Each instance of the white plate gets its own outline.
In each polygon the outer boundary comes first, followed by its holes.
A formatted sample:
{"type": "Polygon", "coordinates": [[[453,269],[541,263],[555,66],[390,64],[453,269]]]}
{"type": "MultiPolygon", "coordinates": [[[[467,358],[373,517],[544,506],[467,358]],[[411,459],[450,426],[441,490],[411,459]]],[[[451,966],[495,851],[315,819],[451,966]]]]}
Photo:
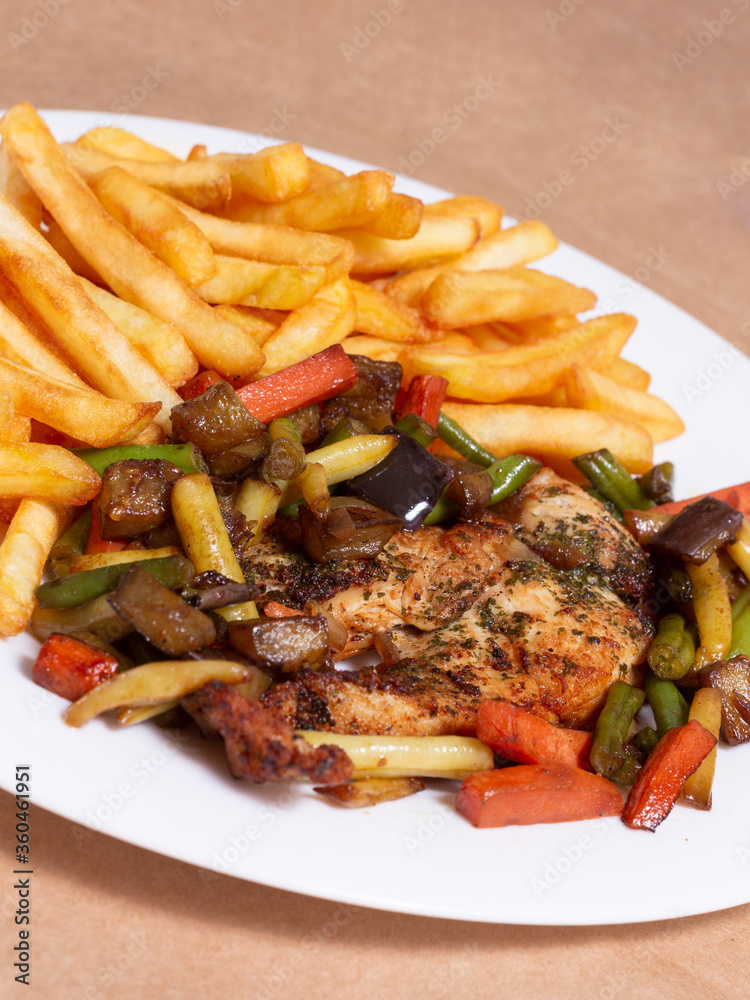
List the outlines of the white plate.
{"type": "MultiPolygon", "coordinates": [[[[0,700],[0,784],[10,791],[14,765],[31,765],[33,802],[83,825],[162,854],[215,871],[304,894],[393,911],[467,920],[540,925],[585,925],[645,921],[702,913],[750,901],[750,746],[720,751],[712,812],[704,814],[679,805],[654,835],[627,830],[618,819],[477,831],[454,812],[451,784],[373,810],[349,811],[329,806],[301,786],[255,786],[230,779],[218,744],[145,726],[123,731],[98,719],[79,732],[65,727],[61,718],[64,702],[30,683],[30,671],[37,643],[25,636],[2,644],[3,696],[0,700]]],[[[596,291],[605,311],[631,310],[640,320],[626,353],[654,373],[653,390],[679,409],[689,427],[685,436],[660,449],[660,458],[671,457],[677,463],[679,495],[690,495],[750,478],[750,451],[735,432],[736,421],[744,419],[750,362],[704,326],[674,306],[605,265],[569,247],[561,247],[542,267],[596,291]]],[[[198,141],[215,151],[258,149],[263,140],[226,130],[182,122],[133,117],[115,121],[104,113],[46,112],[45,116],[59,139],[71,139],[100,123],[120,124],[183,155],[198,141]]],[[[399,189],[433,201],[445,193],[405,178],[399,189]]],[[[318,151],[313,154],[351,173],[363,165],[318,151]]]]}

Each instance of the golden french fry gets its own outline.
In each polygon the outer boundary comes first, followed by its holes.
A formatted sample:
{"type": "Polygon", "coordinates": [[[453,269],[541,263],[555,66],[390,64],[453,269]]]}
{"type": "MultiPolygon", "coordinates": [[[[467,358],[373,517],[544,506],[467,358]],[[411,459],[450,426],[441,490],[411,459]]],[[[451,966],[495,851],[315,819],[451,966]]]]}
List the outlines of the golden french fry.
{"type": "Polygon", "coordinates": [[[343,348],[349,355],[363,355],[379,361],[400,361],[405,348],[405,344],[383,338],[366,335],[359,335],[355,334],[346,338],[342,343],[343,348]]]}
{"type": "Polygon", "coordinates": [[[566,383],[567,396],[570,405],[577,408],[606,413],[619,418],[635,422],[646,428],[655,443],[672,439],[685,431],[684,423],[671,407],[660,398],[620,384],[605,375],[574,363],[571,367],[566,383]]]}
{"type": "Polygon", "coordinates": [[[188,161],[205,158],[208,154],[206,144],[194,144],[185,159],[188,161]]]}
{"type": "Polygon", "coordinates": [[[535,220],[521,222],[511,227],[485,236],[473,247],[446,264],[410,271],[392,280],[384,290],[392,297],[409,305],[418,306],[425,291],[440,274],[450,270],[469,271],[505,269],[531,263],[553,252],[559,246],[556,237],[544,223],[535,220]]]}
{"type": "Polygon", "coordinates": [[[102,567],[162,558],[174,555],[181,555],[180,550],[174,546],[165,546],[154,549],[126,549],[119,551],[88,554],[71,557],[69,564],[69,572],[74,573],[102,567]]]}
{"type": "Polygon", "coordinates": [[[651,376],[645,369],[625,359],[619,357],[614,359],[612,363],[601,370],[602,374],[624,386],[646,392],[651,384],[651,376]]]}
{"type": "Polygon", "coordinates": [[[466,251],[476,243],[479,233],[479,223],[474,219],[432,216],[424,215],[418,233],[409,239],[392,240],[355,229],[342,230],[338,235],[343,236],[353,244],[355,251],[352,273],[358,277],[365,277],[386,274],[405,269],[428,267],[451,259],[466,251]]]}
{"type": "Polygon", "coordinates": [[[166,382],[136,351],[112,322],[86,294],[79,280],[43,238],[6,202],[0,198],[0,260],[6,273],[49,327],[61,347],[75,362],[78,369],[92,385],[110,397],[128,402],[159,401],[165,406],[155,419],[164,427],[170,427],[169,410],[180,402],[180,398],[166,382]]]}
{"type": "Polygon", "coordinates": [[[390,192],[384,208],[380,215],[373,221],[359,227],[362,231],[374,235],[394,239],[406,239],[415,236],[419,230],[423,214],[424,205],[420,200],[401,193],[390,192]]]}
{"type": "Polygon", "coordinates": [[[162,375],[169,385],[176,388],[183,385],[198,372],[198,361],[188,346],[181,332],[173,325],[89,282],[80,278],[87,293],[115,324],[121,332],[146,360],[162,375]]]}
{"type": "Polygon", "coordinates": [[[386,171],[371,170],[362,172],[333,182],[327,186],[303,193],[282,203],[270,204],[257,201],[239,202],[231,207],[226,214],[241,221],[272,223],[294,227],[305,230],[324,232],[363,225],[376,219],[385,208],[395,177],[386,171]]]}
{"type": "Polygon", "coordinates": [[[223,208],[228,202],[231,192],[231,180],[227,166],[208,158],[192,161],[150,162],[114,156],[91,147],[65,143],[60,148],[72,167],[87,181],[110,167],[119,166],[150,186],[158,189],[202,210],[213,211],[223,208]]]}
{"type": "Polygon", "coordinates": [[[101,479],[86,463],[65,448],[54,445],[30,443],[0,445],[0,496],[33,498],[78,506],[86,503],[99,493],[101,479]]]}
{"type": "Polygon", "coordinates": [[[84,148],[88,147],[116,157],[126,158],[149,162],[178,162],[178,158],[169,152],[150,143],[130,132],[118,127],[101,125],[90,130],[79,137],[74,145],[84,148]]]}
{"type": "Polygon", "coordinates": [[[691,581],[693,606],[701,645],[696,651],[692,671],[697,672],[717,661],[724,659],[730,648],[732,635],[732,622],[731,609],[726,582],[720,572],[717,553],[713,553],[702,565],[695,565],[685,562],[685,568],[691,581]]]}
{"type": "Polygon", "coordinates": [[[114,400],[89,388],[80,388],[7,360],[0,359],[0,394],[12,400],[16,410],[25,417],[32,418],[93,447],[104,448],[130,439],[149,426],[160,410],[160,403],[139,403],[114,400]]]}
{"type": "Polygon", "coordinates": [[[531,345],[513,346],[501,351],[476,353],[472,356],[452,355],[436,349],[436,344],[408,349],[409,366],[418,374],[438,374],[449,379],[449,395],[481,402],[495,403],[510,399],[532,396],[547,392],[562,382],[569,367],[575,363],[598,369],[611,362],[620,352],[635,328],[636,319],[626,314],[612,314],[593,319],[531,345]]]}
{"type": "MultiPolygon", "coordinates": [[[[25,175],[77,248],[120,297],[177,326],[200,362],[226,376],[250,375],[261,365],[263,356],[256,344],[237,325],[221,319],[168,268],[158,260],[108,214],[62,153],[45,124],[29,104],[12,107],[0,123],[0,131],[9,144],[25,175]]],[[[136,360],[136,369],[150,368],[108,320],[113,331],[136,360]]],[[[154,386],[150,393],[141,393],[141,398],[163,399],[154,386]]],[[[161,377],[156,377],[174,395],[161,377]]]]}
{"type": "Polygon", "coordinates": [[[215,304],[237,304],[282,310],[294,310],[307,303],[329,280],[326,267],[292,265],[288,264],[274,264],[231,256],[216,255],[217,272],[214,276],[196,287],[195,291],[204,301],[215,304]]]}
{"type": "Polygon", "coordinates": [[[30,442],[31,432],[31,419],[27,416],[22,415],[16,408],[16,401],[9,396],[0,396],[0,444],[21,444],[30,442]]]}
{"type": "Polygon", "coordinates": [[[534,343],[578,324],[578,318],[574,315],[546,315],[508,323],[508,326],[517,336],[520,343],[534,343]]]}
{"type": "MultiPolygon", "coordinates": [[[[539,456],[549,465],[564,474],[571,475],[574,470],[570,460],[577,455],[607,447],[632,473],[643,473],[653,465],[653,444],[649,435],[642,427],[602,414],[560,407],[544,407],[526,404],[506,404],[492,405],[446,402],[443,410],[485,447],[499,456],[520,452],[539,456]]],[[[440,451],[449,451],[444,445],[440,451]]]]}
{"type": "Polygon", "coordinates": [[[251,154],[223,153],[208,157],[228,169],[231,178],[232,194],[246,195],[264,202],[283,202],[307,190],[310,174],[309,163],[300,143],[291,142],[267,147],[251,154]]]}
{"type": "Polygon", "coordinates": [[[261,373],[266,374],[288,366],[345,339],[354,329],[357,312],[353,294],[346,279],[340,280],[323,288],[305,305],[290,314],[264,343],[266,362],[261,373]]]}
{"type": "Polygon", "coordinates": [[[490,321],[509,322],[557,312],[576,313],[585,311],[595,306],[596,298],[592,292],[577,287],[559,278],[526,268],[521,267],[512,269],[471,272],[446,272],[437,277],[423,295],[420,308],[426,321],[443,328],[453,329],[490,321]]]}
{"type": "Polygon", "coordinates": [[[200,660],[167,660],[144,664],[118,674],[98,685],[71,705],[65,714],[65,721],[70,727],[78,728],[103,712],[124,707],[157,704],[172,701],[200,688],[213,679],[230,684],[247,680],[249,672],[244,666],[233,661],[204,659],[200,660]]]}
{"type": "Polygon", "coordinates": [[[327,164],[325,164],[308,157],[308,163],[309,177],[307,190],[314,190],[327,185],[336,180],[341,180],[347,176],[344,172],[327,164]]]}
{"type": "Polygon", "coordinates": [[[59,535],[66,530],[72,520],[72,515],[66,507],[42,500],[24,499],[20,504],[0,545],[0,635],[7,636],[20,634],[29,622],[35,602],[35,590],[41,583],[47,557],[59,535]]]}
{"type": "Polygon", "coordinates": [[[46,223],[46,230],[43,234],[49,243],[64,260],[75,274],[85,279],[94,285],[100,286],[104,283],[101,277],[70,241],[56,221],[47,212],[46,223]]]}
{"type": "Polygon", "coordinates": [[[480,238],[485,238],[498,232],[503,218],[503,211],[502,207],[484,198],[471,195],[458,195],[436,202],[432,202],[425,206],[424,213],[429,216],[463,218],[475,218],[479,224],[480,232],[480,238]]]}
{"type": "Polygon", "coordinates": [[[35,229],[41,230],[43,214],[43,205],[36,193],[31,189],[5,144],[0,144],[0,192],[27,220],[35,229]]]}
{"type": "Polygon", "coordinates": [[[326,268],[329,283],[349,273],[354,257],[353,248],[348,241],[332,234],[312,232],[268,223],[238,222],[198,211],[189,206],[180,205],[181,210],[205,234],[216,253],[272,263],[326,268]]]}
{"type": "Polygon", "coordinates": [[[421,342],[434,340],[438,332],[423,323],[419,312],[392,299],[383,292],[372,286],[355,280],[350,280],[349,284],[355,298],[357,313],[355,329],[359,332],[389,340],[404,342],[421,342]]]}
{"type": "Polygon", "coordinates": [[[34,336],[4,303],[0,300],[0,356],[16,363],[83,389],[88,387],[69,366],[34,336]]]}
{"type": "Polygon", "coordinates": [[[513,332],[507,325],[497,322],[474,325],[464,328],[462,332],[472,340],[479,350],[492,351],[503,350],[510,346],[520,342],[513,332]]]}
{"type": "Polygon", "coordinates": [[[111,167],[90,179],[89,185],[104,208],[145,246],[169,267],[191,288],[209,279],[218,271],[214,253],[205,235],[159,191],[149,186],[120,167],[111,167]]]}

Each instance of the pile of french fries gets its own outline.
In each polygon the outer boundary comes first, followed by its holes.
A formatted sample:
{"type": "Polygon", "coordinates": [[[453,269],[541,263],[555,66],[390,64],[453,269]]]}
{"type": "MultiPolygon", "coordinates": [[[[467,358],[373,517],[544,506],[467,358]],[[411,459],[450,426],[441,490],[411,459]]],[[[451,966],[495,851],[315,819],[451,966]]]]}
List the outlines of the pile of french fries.
{"type": "Polygon", "coordinates": [[[619,356],[637,321],[622,313],[581,322],[576,316],[595,307],[594,293],[528,266],[555,250],[558,242],[544,223],[533,221],[502,227],[502,208],[482,198],[459,196],[432,205],[393,191],[394,175],[371,169],[350,176],[312,159],[294,142],[247,154],[211,154],[197,145],[184,161],[116,127],[98,127],[70,143],[58,143],[30,103],[10,108],[0,123],[0,517],[9,526],[0,550],[0,635],[18,634],[28,622],[49,549],[78,508],[98,494],[99,477],[68,448],[81,444],[100,448],[123,442],[157,443],[170,434],[170,409],[182,401],[177,390],[204,368],[228,378],[249,380],[285,367],[338,342],[349,352],[402,363],[407,378],[419,373],[442,374],[449,382],[446,412],[497,455],[524,451],[569,474],[573,455],[607,446],[634,473],[651,467],[653,443],[680,434],[684,424],[665,402],[648,393],[649,373],[619,356]]]}

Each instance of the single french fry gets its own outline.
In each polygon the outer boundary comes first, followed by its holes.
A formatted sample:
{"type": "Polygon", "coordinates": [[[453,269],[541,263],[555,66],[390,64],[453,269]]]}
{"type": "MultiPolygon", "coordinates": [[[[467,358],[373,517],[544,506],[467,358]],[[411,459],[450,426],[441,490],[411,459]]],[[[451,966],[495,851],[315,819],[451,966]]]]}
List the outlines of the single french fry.
{"type": "Polygon", "coordinates": [[[0,356],[14,362],[82,389],[88,389],[86,385],[70,367],[36,338],[7,306],[0,300],[0,356]]]}
{"type": "Polygon", "coordinates": [[[314,190],[329,184],[336,180],[340,180],[345,178],[346,174],[342,171],[327,164],[320,162],[308,157],[308,166],[309,174],[307,190],[314,190]]]}
{"type": "Polygon", "coordinates": [[[651,384],[651,376],[646,370],[635,364],[620,357],[616,357],[606,368],[602,369],[601,374],[605,375],[621,385],[646,392],[651,384]]]}
{"type": "Polygon", "coordinates": [[[116,157],[126,158],[149,162],[177,162],[178,158],[166,150],[160,148],[146,141],[134,134],[118,127],[101,125],[94,128],[81,135],[76,141],[75,146],[92,148],[116,157]]]}
{"type": "Polygon", "coordinates": [[[16,407],[16,400],[4,395],[0,397],[0,444],[21,444],[30,442],[31,434],[31,419],[21,414],[16,407]]]}
{"type": "Polygon", "coordinates": [[[231,217],[244,221],[272,223],[321,232],[325,232],[364,225],[376,219],[385,208],[395,177],[386,171],[369,170],[338,180],[324,187],[303,193],[282,203],[274,204],[247,201],[230,207],[231,217]]]}
{"type": "Polygon", "coordinates": [[[223,153],[208,157],[228,169],[231,178],[232,194],[248,195],[263,202],[283,202],[302,193],[307,189],[310,175],[309,162],[300,143],[291,142],[267,147],[254,153],[244,154],[223,153]]]}
{"type": "Polygon", "coordinates": [[[647,429],[655,443],[669,440],[684,432],[685,426],[682,420],[670,406],[660,398],[620,384],[602,373],[574,364],[569,371],[566,383],[566,390],[570,406],[604,413],[640,424],[647,429]]]}
{"type": "Polygon", "coordinates": [[[479,324],[464,328],[462,332],[467,336],[469,336],[478,348],[484,351],[492,351],[503,350],[510,346],[519,342],[512,330],[504,324],[498,322],[479,324]]]}
{"type": "Polygon", "coordinates": [[[407,195],[391,191],[381,214],[371,222],[360,226],[361,231],[374,235],[394,239],[406,239],[415,236],[420,227],[424,208],[423,204],[420,200],[407,195]]]}
{"type": "Polygon", "coordinates": [[[86,182],[109,167],[119,166],[150,186],[158,189],[202,210],[213,211],[223,208],[228,202],[231,192],[231,179],[226,166],[209,158],[193,161],[149,162],[114,156],[91,147],[65,143],[60,148],[70,164],[86,182]]]}
{"type": "Polygon", "coordinates": [[[402,342],[421,342],[434,340],[438,332],[424,324],[418,311],[393,300],[389,296],[370,285],[351,279],[349,284],[355,298],[357,313],[355,329],[359,332],[390,340],[402,342]]]}
{"type": "Polygon", "coordinates": [[[75,274],[85,279],[94,285],[100,286],[104,283],[101,277],[70,241],[54,218],[47,214],[46,223],[46,229],[43,234],[49,243],[64,260],[75,274]]]}
{"type": "Polygon", "coordinates": [[[533,343],[546,338],[578,324],[578,318],[574,315],[545,315],[511,322],[506,325],[516,334],[520,343],[533,343]]]}
{"type": "Polygon", "coordinates": [[[240,304],[219,304],[212,307],[224,317],[236,323],[254,339],[260,348],[265,342],[280,325],[286,317],[287,313],[247,306],[240,304]]]}
{"type": "Polygon", "coordinates": [[[0,300],[23,325],[34,338],[68,368],[72,369],[74,365],[58,343],[49,327],[31,306],[19,289],[10,279],[0,266],[0,300]]]}
{"type": "MultiPolygon", "coordinates": [[[[8,111],[0,124],[0,131],[14,153],[24,174],[77,248],[120,297],[177,326],[202,365],[228,376],[248,375],[256,371],[264,358],[256,344],[237,325],[221,319],[168,268],[157,259],[109,215],[63,154],[45,124],[29,104],[20,104],[8,111]]],[[[149,367],[112,325],[112,329],[128,348],[138,368],[149,367]]],[[[145,398],[162,399],[154,387],[145,398]]],[[[172,392],[161,377],[156,377],[172,392]]]]}
{"type": "Polygon", "coordinates": [[[410,367],[418,374],[439,374],[449,379],[449,395],[479,402],[497,403],[505,400],[538,395],[550,391],[563,381],[570,366],[575,363],[598,369],[610,363],[620,352],[635,328],[636,319],[626,314],[611,314],[587,321],[535,344],[509,347],[501,351],[476,353],[470,357],[438,351],[437,343],[409,349],[407,353],[410,367]]]}
{"type": "MultiPolygon", "coordinates": [[[[446,402],[443,411],[456,421],[485,448],[500,456],[520,452],[538,456],[562,474],[572,474],[571,458],[606,446],[632,473],[643,473],[653,465],[653,444],[647,432],[638,425],[624,422],[608,415],[560,407],[547,407],[519,404],[486,405],[466,403],[446,402]]],[[[445,445],[438,449],[446,452],[445,445]]]]}
{"type": "Polygon", "coordinates": [[[426,267],[441,263],[456,257],[474,245],[479,237],[479,223],[474,219],[433,216],[424,215],[418,233],[409,239],[392,240],[355,229],[342,230],[338,235],[343,236],[353,244],[356,253],[351,273],[359,278],[391,273],[395,271],[426,267]]]}
{"type": "Polygon", "coordinates": [[[292,312],[264,343],[266,362],[261,374],[266,374],[286,367],[345,339],[353,330],[356,322],[357,310],[354,296],[346,279],[342,279],[321,289],[307,304],[292,312]]]}
{"type": "Polygon", "coordinates": [[[0,445],[0,496],[42,499],[64,504],[79,506],[86,503],[99,493],[100,479],[93,469],[67,449],[60,446],[32,443],[0,445]]]}
{"type": "Polygon", "coordinates": [[[27,220],[35,229],[40,230],[43,216],[43,206],[40,199],[27,182],[6,145],[0,143],[0,192],[27,220]]]}
{"type": "Polygon", "coordinates": [[[190,206],[180,205],[181,210],[205,234],[216,253],[272,263],[326,268],[329,283],[349,273],[354,257],[353,248],[348,241],[332,234],[312,232],[268,223],[238,222],[198,211],[190,206]]]}
{"type": "Polygon", "coordinates": [[[54,543],[72,521],[72,515],[68,508],[59,504],[35,499],[23,499],[20,504],[0,545],[0,635],[9,636],[20,634],[29,622],[35,602],[35,591],[41,582],[46,561],[54,543]]]}
{"type": "Polygon", "coordinates": [[[0,359],[0,394],[12,400],[17,411],[25,417],[34,419],[93,447],[99,448],[108,447],[130,439],[148,427],[160,409],[160,403],[115,401],[89,388],[80,388],[7,360],[0,359]]]}
{"type": "Polygon", "coordinates": [[[215,304],[239,304],[279,310],[294,310],[307,303],[328,281],[327,268],[284,264],[273,264],[231,256],[216,255],[217,272],[214,276],[196,287],[195,291],[204,301],[215,304]]]}
{"type": "Polygon", "coordinates": [[[391,297],[410,305],[417,307],[425,291],[440,274],[450,270],[467,271],[505,269],[531,263],[553,252],[558,246],[558,240],[545,224],[537,220],[528,220],[484,237],[473,247],[447,263],[430,268],[422,268],[410,271],[392,280],[385,290],[391,297]]]}
{"type": "Polygon", "coordinates": [[[90,179],[89,186],[105,209],[146,247],[176,273],[187,285],[194,287],[211,278],[217,271],[215,255],[205,235],[159,191],[149,186],[120,167],[111,167],[90,179]]]}
{"type": "Polygon", "coordinates": [[[473,218],[478,221],[480,229],[480,238],[485,238],[498,232],[503,218],[503,211],[502,207],[484,198],[471,195],[458,195],[436,202],[432,202],[426,205],[424,211],[425,215],[436,217],[473,218]]]}
{"type": "Polygon", "coordinates": [[[509,322],[557,312],[576,313],[586,311],[595,305],[596,295],[559,278],[526,268],[521,267],[512,269],[471,272],[446,272],[436,278],[422,297],[420,308],[426,321],[443,328],[452,329],[489,321],[509,322]]]}
{"type": "Polygon", "coordinates": [[[115,324],[120,331],[144,358],[162,375],[169,385],[176,388],[183,385],[198,373],[198,360],[188,346],[181,332],[173,325],[89,282],[80,277],[87,293],[115,324]]]}
{"type": "Polygon", "coordinates": [[[0,261],[7,275],[46,323],[67,355],[75,360],[76,367],[93,386],[112,398],[128,402],[157,401],[165,406],[155,419],[165,428],[170,427],[169,412],[180,400],[172,388],[138,353],[110,320],[85,292],[79,280],[43,238],[6,202],[0,198],[0,261]]]}
{"type": "Polygon", "coordinates": [[[349,355],[363,355],[373,360],[386,361],[399,361],[406,345],[395,341],[373,336],[353,334],[342,341],[342,347],[349,355]]]}
{"type": "Polygon", "coordinates": [[[188,161],[205,158],[208,154],[206,144],[194,144],[191,148],[185,159],[188,161]]]}

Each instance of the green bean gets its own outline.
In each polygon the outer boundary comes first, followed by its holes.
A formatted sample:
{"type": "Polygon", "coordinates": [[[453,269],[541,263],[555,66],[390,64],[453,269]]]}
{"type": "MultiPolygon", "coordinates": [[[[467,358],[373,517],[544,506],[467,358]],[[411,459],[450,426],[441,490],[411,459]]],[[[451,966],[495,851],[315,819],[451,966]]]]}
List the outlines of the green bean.
{"type": "Polygon", "coordinates": [[[262,466],[262,477],[269,482],[287,482],[296,478],[304,470],[306,463],[306,458],[299,431],[290,419],[284,417],[273,419],[268,426],[268,431],[271,438],[271,445],[262,466]]]}
{"type": "Polygon", "coordinates": [[[644,684],[644,689],[646,697],[654,715],[657,731],[660,739],[670,728],[687,724],[689,714],[689,706],[675,684],[671,681],[657,678],[653,672],[648,671],[644,684]]]}
{"type": "Polygon", "coordinates": [[[415,414],[407,414],[394,425],[396,429],[409,435],[425,447],[427,447],[437,438],[437,432],[427,421],[415,414]]]}
{"type": "Polygon", "coordinates": [[[66,575],[69,571],[69,564],[71,559],[84,553],[89,538],[92,516],[92,512],[90,508],[84,512],[58,540],[51,550],[48,562],[50,569],[55,578],[66,575]]]}
{"type": "Polygon", "coordinates": [[[114,462],[131,459],[160,459],[170,461],[187,474],[206,471],[206,465],[199,450],[192,444],[127,445],[101,449],[74,449],[72,452],[93,468],[99,475],[103,474],[106,467],[114,462]]]}
{"type": "MultiPolygon", "coordinates": [[[[651,669],[658,678],[669,680],[678,680],[686,675],[692,664],[694,656],[694,644],[693,655],[683,661],[682,657],[686,634],[685,627],[685,620],[681,614],[667,614],[660,622],[657,633],[648,651],[648,662],[651,669]]],[[[688,632],[688,644],[685,652],[689,654],[690,642],[690,637],[688,632]]]]}
{"type": "Polygon", "coordinates": [[[674,465],[670,461],[653,466],[649,471],[637,478],[637,483],[652,500],[658,503],[666,503],[672,500],[672,491],[674,479],[674,465]]]}
{"type": "MultiPolygon", "coordinates": [[[[524,455],[511,455],[496,461],[484,470],[491,477],[493,484],[490,506],[500,502],[527,482],[541,467],[541,463],[524,455]]],[[[424,522],[427,526],[441,523],[458,513],[458,506],[447,498],[444,491],[437,503],[424,522]]]]}
{"type": "Polygon", "coordinates": [[[367,434],[372,433],[372,428],[363,422],[351,417],[343,417],[326,436],[322,442],[321,447],[325,447],[329,445],[338,443],[351,437],[361,434],[367,434]]]}
{"type": "Polygon", "coordinates": [[[648,509],[654,506],[653,502],[634,479],[632,479],[626,468],[612,454],[607,448],[598,451],[578,456],[572,460],[574,464],[586,477],[592,485],[621,511],[628,509],[648,509]]]}
{"type": "Polygon", "coordinates": [[[471,437],[458,423],[441,411],[438,422],[437,431],[440,438],[463,457],[484,467],[490,466],[497,461],[497,456],[486,449],[471,437]]]}
{"type": "MultiPolygon", "coordinates": [[[[134,564],[131,561],[73,573],[42,585],[36,589],[36,596],[39,607],[43,609],[62,609],[75,607],[93,600],[115,589],[120,579],[134,564]]],[[[138,566],[148,572],[169,589],[186,585],[194,577],[194,567],[181,554],[139,561],[138,566]]]]}
{"type": "Polygon", "coordinates": [[[659,736],[656,730],[647,726],[635,733],[628,742],[647,757],[655,747],[659,740],[659,736]]]}
{"type": "Polygon", "coordinates": [[[644,702],[644,691],[618,680],[613,683],[609,690],[606,701],[597,721],[590,752],[590,761],[594,770],[606,777],[611,777],[625,765],[627,756],[625,746],[629,730],[636,713],[644,702]]]}

